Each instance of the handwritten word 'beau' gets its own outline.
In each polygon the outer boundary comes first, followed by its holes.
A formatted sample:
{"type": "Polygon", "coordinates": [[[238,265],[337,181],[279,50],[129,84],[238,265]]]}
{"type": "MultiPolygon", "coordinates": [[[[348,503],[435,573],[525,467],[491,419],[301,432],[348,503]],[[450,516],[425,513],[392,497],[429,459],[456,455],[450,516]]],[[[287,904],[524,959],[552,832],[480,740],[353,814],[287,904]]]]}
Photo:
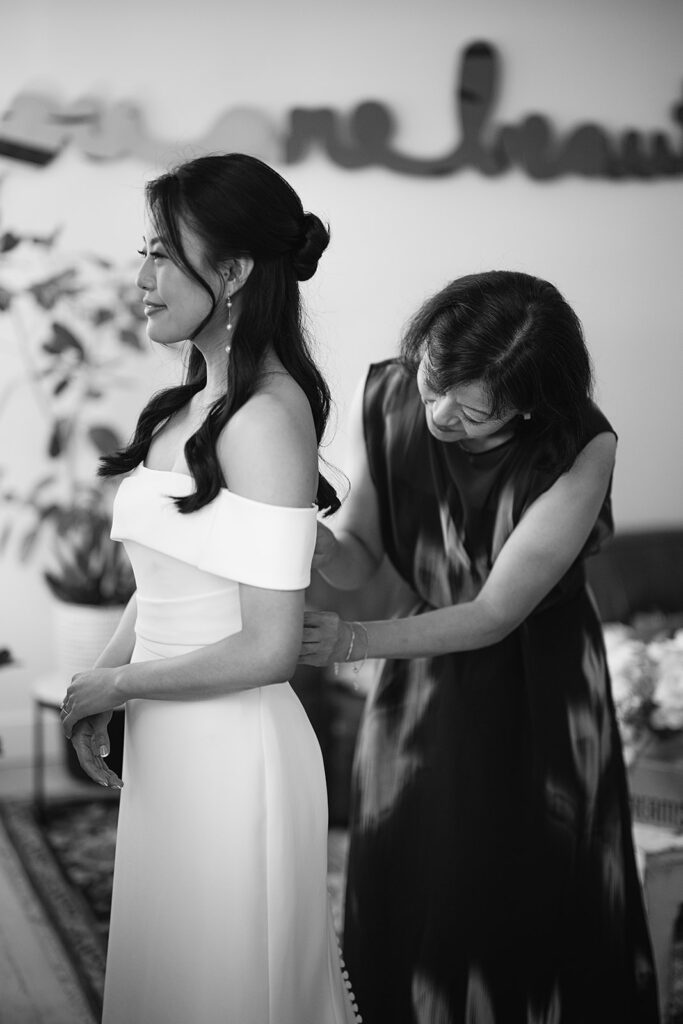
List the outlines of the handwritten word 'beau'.
{"type": "MultiPolygon", "coordinates": [[[[148,131],[138,107],[126,102],[107,107],[96,99],[84,99],[65,108],[46,95],[20,94],[0,121],[0,156],[45,167],[71,143],[91,159],[108,161],[132,156],[163,165],[204,152],[244,151],[273,163],[296,164],[314,152],[323,152],[337,167],[352,170],[378,166],[399,174],[426,177],[445,176],[469,167],[491,177],[517,167],[535,180],[547,180],[570,174],[614,180],[669,178],[683,175],[683,145],[680,136],[676,144],[665,132],[626,129],[614,134],[594,123],[581,124],[560,139],[547,116],[534,112],[514,124],[496,125],[492,119],[501,79],[499,55],[492,44],[478,41],[467,46],[461,56],[456,78],[455,108],[461,134],[458,143],[443,156],[425,158],[406,155],[393,146],[397,123],[391,111],[383,102],[361,102],[347,117],[330,108],[290,109],[285,127],[280,128],[260,110],[236,108],[220,116],[207,133],[188,143],[157,139],[148,131]]],[[[683,101],[672,107],[672,118],[679,131],[683,124],[683,101]]]]}

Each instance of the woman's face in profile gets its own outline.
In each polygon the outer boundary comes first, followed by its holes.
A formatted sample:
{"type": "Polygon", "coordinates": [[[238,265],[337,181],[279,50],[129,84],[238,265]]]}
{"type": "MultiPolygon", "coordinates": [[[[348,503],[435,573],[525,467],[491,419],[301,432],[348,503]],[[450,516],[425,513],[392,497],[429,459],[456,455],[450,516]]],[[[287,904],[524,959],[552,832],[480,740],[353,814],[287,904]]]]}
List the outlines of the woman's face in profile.
{"type": "MultiPolygon", "coordinates": [[[[154,224],[147,218],[142,247],[139,251],[143,259],[135,282],[143,293],[144,312],[147,317],[147,333],[150,340],[167,346],[189,339],[212,308],[208,294],[185,270],[170,258],[168,249],[154,224]]],[[[217,290],[222,281],[207,265],[199,239],[194,232],[181,224],[181,237],[185,253],[192,267],[217,290]]],[[[219,306],[218,314],[224,313],[219,306]]]]}
{"type": "Polygon", "coordinates": [[[424,406],[427,425],[430,432],[436,439],[445,442],[486,439],[503,432],[505,428],[518,414],[518,410],[509,410],[503,416],[495,417],[491,416],[491,405],[485,389],[481,383],[476,381],[454,387],[445,393],[437,394],[427,384],[427,355],[420,362],[417,373],[417,386],[424,406]]]}

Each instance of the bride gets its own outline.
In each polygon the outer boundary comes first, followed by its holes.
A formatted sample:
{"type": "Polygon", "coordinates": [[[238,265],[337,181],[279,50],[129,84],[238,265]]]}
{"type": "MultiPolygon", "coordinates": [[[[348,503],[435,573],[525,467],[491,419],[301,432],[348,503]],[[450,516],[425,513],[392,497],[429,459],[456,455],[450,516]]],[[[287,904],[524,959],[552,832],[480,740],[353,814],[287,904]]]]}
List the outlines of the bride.
{"type": "Polygon", "coordinates": [[[334,510],[340,502],[318,468],[318,448],[328,416],[329,392],[309,353],[303,329],[298,281],[310,279],[329,240],[328,231],[279,174],[260,161],[238,153],[198,158],[146,184],[147,222],[138,277],[151,340],[163,346],[192,341],[184,384],[157,393],[142,410],[130,445],[102,461],[102,475],[123,475],[115,500],[112,535],[126,545],[138,586],[113,637],[92,670],[74,676],[63,701],[62,724],[89,776],[107,786],[122,786],[104,1000],[104,1024],[349,1024],[359,1019],[333,931],[326,888],[327,804],[321,751],[305,713],[287,681],[297,662],[318,510],[334,510]],[[105,764],[111,709],[126,703],[126,727],[122,781],[105,764]]]}

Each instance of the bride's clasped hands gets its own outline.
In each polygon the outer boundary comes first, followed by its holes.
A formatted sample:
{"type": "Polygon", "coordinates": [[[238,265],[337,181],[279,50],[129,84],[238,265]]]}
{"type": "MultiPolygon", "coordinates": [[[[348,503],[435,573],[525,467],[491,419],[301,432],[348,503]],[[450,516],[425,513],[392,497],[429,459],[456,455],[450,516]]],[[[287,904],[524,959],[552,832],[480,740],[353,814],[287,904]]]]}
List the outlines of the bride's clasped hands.
{"type": "Polygon", "coordinates": [[[61,705],[60,714],[62,728],[66,737],[70,739],[77,723],[88,717],[97,715],[102,712],[110,712],[127,700],[121,689],[121,668],[99,667],[75,674],[72,678],[61,705]]]}

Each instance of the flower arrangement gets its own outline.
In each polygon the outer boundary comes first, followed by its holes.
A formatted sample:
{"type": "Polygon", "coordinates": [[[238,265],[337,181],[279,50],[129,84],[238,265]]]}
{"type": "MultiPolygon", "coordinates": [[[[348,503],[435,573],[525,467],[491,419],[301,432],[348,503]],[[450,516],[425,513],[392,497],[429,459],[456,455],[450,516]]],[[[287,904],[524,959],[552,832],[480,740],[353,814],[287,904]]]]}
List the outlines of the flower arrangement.
{"type": "Polygon", "coordinates": [[[648,650],[655,667],[655,687],[653,695],[654,708],[650,721],[654,728],[664,730],[683,730],[683,628],[675,633],[672,638],[650,643],[648,650]]]}
{"type": "Polygon", "coordinates": [[[0,416],[6,416],[9,405],[30,393],[34,414],[45,422],[44,456],[48,464],[27,484],[10,483],[6,471],[0,468],[0,498],[5,515],[0,534],[0,554],[14,542],[21,562],[30,560],[38,544],[47,542],[52,549],[50,570],[44,574],[51,591],[62,600],[83,604],[112,604],[125,602],[133,591],[132,572],[120,545],[110,540],[112,484],[96,481],[96,458],[122,445],[122,438],[106,407],[113,394],[126,388],[132,378],[130,360],[144,351],[144,319],[133,273],[95,255],[64,253],[57,243],[57,234],[42,238],[6,232],[0,236],[0,344],[7,344],[18,370],[0,391],[0,416]]]}
{"type": "Polygon", "coordinates": [[[668,628],[664,616],[639,625],[606,624],[603,628],[615,707],[627,761],[632,763],[649,734],[656,732],[670,732],[683,730],[683,628],[668,628]]]}

